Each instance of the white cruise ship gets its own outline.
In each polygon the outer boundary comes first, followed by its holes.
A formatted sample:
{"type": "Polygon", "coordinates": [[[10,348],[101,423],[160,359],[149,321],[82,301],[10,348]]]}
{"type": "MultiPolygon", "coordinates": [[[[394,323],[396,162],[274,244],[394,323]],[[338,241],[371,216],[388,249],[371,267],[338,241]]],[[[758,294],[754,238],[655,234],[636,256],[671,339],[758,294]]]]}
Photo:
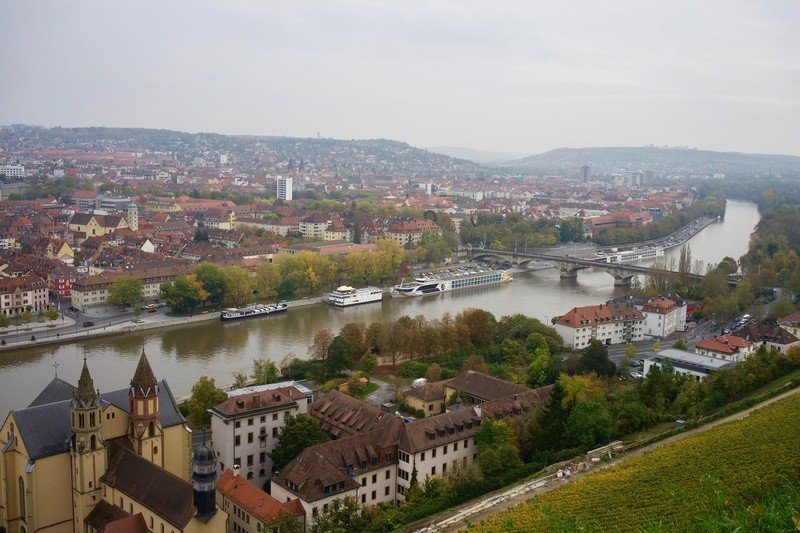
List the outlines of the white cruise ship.
{"type": "Polygon", "coordinates": [[[664,256],[664,252],[663,248],[645,248],[641,249],[617,252],[605,255],[598,253],[597,260],[601,262],[614,263],[624,263],[658,258],[664,256]]]}
{"type": "Polygon", "coordinates": [[[413,282],[396,285],[389,293],[394,297],[409,297],[426,295],[479,286],[508,282],[513,279],[510,273],[504,270],[478,269],[471,270],[456,269],[445,272],[417,278],[413,282]]]}
{"type": "Polygon", "coordinates": [[[376,287],[369,287],[357,289],[349,286],[341,286],[328,295],[328,303],[336,307],[344,307],[380,301],[383,297],[383,293],[381,289],[376,287]]]}

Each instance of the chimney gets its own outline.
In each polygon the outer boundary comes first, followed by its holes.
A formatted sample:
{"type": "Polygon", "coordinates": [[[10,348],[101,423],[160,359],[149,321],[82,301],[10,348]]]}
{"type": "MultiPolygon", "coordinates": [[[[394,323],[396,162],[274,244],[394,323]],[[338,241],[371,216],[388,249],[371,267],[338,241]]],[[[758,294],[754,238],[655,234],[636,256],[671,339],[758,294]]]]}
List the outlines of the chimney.
{"type": "Polygon", "coordinates": [[[240,465],[236,464],[234,464],[233,467],[233,474],[234,478],[239,477],[240,471],[240,465]]]}

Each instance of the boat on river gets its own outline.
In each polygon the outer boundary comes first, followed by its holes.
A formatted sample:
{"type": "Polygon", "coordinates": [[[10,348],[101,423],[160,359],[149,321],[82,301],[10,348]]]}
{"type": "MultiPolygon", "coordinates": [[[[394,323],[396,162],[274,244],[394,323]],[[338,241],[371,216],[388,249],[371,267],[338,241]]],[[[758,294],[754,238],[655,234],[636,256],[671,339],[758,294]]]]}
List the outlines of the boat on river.
{"type": "Polygon", "coordinates": [[[288,308],[286,303],[280,303],[271,305],[255,304],[240,308],[227,308],[220,313],[220,320],[225,321],[229,321],[242,319],[279,313],[286,312],[288,308]]]}
{"type": "Polygon", "coordinates": [[[381,301],[383,297],[383,293],[381,289],[377,287],[355,288],[344,285],[339,287],[334,291],[329,294],[327,299],[328,303],[336,307],[344,307],[381,301]]]}
{"type": "Polygon", "coordinates": [[[664,256],[664,249],[659,247],[660,248],[645,248],[634,250],[622,251],[609,254],[598,252],[596,260],[600,262],[612,263],[612,264],[632,262],[651,259],[659,258],[664,256]]]}
{"type": "Polygon", "coordinates": [[[480,286],[490,285],[512,281],[514,277],[506,270],[484,269],[480,267],[468,270],[462,269],[450,269],[435,274],[431,273],[423,277],[416,278],[413,282],[400,284],[393,287],[390,292],[391,296],[395,298],[421,296],[480,286]]]}

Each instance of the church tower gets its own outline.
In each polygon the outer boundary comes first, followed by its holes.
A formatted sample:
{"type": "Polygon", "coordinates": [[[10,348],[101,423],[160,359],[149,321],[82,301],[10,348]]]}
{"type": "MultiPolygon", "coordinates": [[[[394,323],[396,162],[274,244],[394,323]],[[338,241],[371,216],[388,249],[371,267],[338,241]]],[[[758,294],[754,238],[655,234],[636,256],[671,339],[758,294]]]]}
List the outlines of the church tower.
{"type": "Polygon", "coordinates": [[[159,386],[147,359],[143,349],[129,391],[130,419],[128,434],[134,451],[145,459],[160,467],[164,468],[164,450],[163,433],[159,416],[159,386]]]}
{"type": "Polygon", "coordinates": [[[192,461],[193,471],[192,477],[193,495],[194,504],[197,509],[197,518],[202,519],[208,519],[216,513],[216,502],[215,504],[217,474],[216,467],[216,456],[214,451],[211,447],[204,443],[196,448],[194,452],[192,461]]]}
{"type": "Polygon", "coordinates": [[[130,229],[135,232],[138,231],[138,206],[133,202],[128,205],[127,210],[127,222],[130,229]]]}
{"type": "Polygon", "coordinates": [[[95,390],[85,358],[78,385],[70,404],[71,426],[73,434],[70,439],[70,453],[72,465],[72,474],[74,531],[83,531],[84,520],[102,498],[99,479],[106,472],[107,466],[106,444],[102,436],[102,403],[99,392],[95,390]]]}

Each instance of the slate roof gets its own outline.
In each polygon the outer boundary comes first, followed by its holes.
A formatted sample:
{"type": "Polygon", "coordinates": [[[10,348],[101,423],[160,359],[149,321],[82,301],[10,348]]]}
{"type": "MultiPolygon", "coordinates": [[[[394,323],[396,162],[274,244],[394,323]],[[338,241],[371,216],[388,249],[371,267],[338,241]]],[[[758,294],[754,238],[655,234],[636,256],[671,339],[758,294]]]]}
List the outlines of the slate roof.
{"type": "Polygon", "coordinates": [[[310,405],[308,413],[316,418],[325,431],[335,438],[358,433],[363,433],[376,429],[384,428],[392,424],[396,417],[382,411],[376,407],[337,391],[332,391],[310,405]]]}
{"type": "MultiPolygon", "coordinates": [[[[67,452],[69,448],[69,439],[72,434],[70,415],[70,399],[62,399],[52,403],[31,405],[27,408],[12,411],[19,433],[31,460],[67,452]]],[[[186,422],[179,410],[166,381],[162,380],[159,384],[159,410],[161,425],[165,428],[186,422]]],[[[104,410],[110,403],[129,413],[129,406],[128,388],[101,394],[104,410]]],[[[57,384],[58,394],[67,388],[68,384],[64,385],[57,384]]],[[[40,396],[50,389],[54,382],[50,383],[40,396]]]]}
{"type": "Polygon", "coordinates": [[[405,391],[405,395],[427,402],[439,399],[444,400],[445,396],[445,385],[449,380],[445,381],[442,381],[430,383],[405,391]]]}
{"type": "Polygon", "coordinates": [[[108,469],[100,480],[111,487],[122,492],[153,512],[178,529],[183,530],[195,513],[192,484],[153,464],[125,448],[112,443],[108,469]]]}
{"type": "Polygon", "coordinates": [[[445,387],[451,389],[460,390],[467,395],[485,400],[492,400],[531,390],[524,386],[515,384],[507,381],[474,371],[468,371],[444,383],[445,387]]]}
{"type": "Polygon", "coordinates": [[[85,523],[90,526],[98,533],[103,533],[108,523],[127,518],[131,515],[119,507],[110,503],[105,500],[100,500],[91,512],[85,519],[85,523]]]}
{"type": "Polygon", "coordinates": [[[743,327],[732,332],[732,335],[737,336],[754,343],[762,342],[766,342],[783,345],[791,345],[798,342],[798,338],[794,335],[778,326],[774,326],[767,324],[755,324],[751,323],[743,327]]]}
{"type": "Polygon", "coordinates": [[[480,423],[481,415],[477,414],[481,408],[473,407],[462,407],[462,408],[431,417],[416,420],[404,426],[401,430],[399,442],[399,449],[413,454],[420,451],[468,438],[474,435],[477,427],[480,423]]]}
{"type": "Polygon", "coordinates": [[[33,401],[28,407],[34,407],[47,404],[71,399],[73,393],[76,389],[75,386],[55,376],[51,381],[33,401]]]}

